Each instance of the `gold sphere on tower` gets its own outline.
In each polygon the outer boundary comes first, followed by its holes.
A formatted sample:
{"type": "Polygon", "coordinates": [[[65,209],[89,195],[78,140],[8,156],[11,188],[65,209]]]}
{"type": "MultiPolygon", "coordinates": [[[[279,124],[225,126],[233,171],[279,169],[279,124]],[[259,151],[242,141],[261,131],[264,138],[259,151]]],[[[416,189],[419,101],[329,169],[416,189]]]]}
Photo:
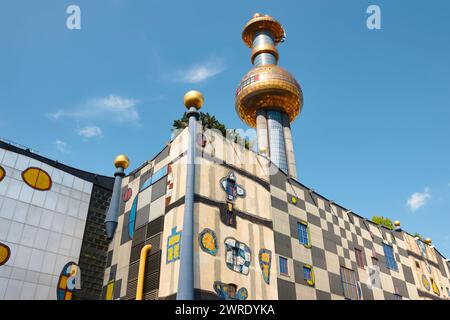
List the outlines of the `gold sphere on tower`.
{"type": "Polygon", "coordinates": [[[400,221],[396,220],[394,223],[395,228],[396,227],[400,227],[401,223],[400,225],[400,221]]]}
{"type": "Polygon", "coordinates": [[[190,90],[192,91],[188,91],[184,96],[184,103],[185,107],[189,109],[189,108],[194,107],[198,110],[201,108],[204,102],[204,100],[203,96],[200,92],[195,90],[190,90]]]}
{"type": "Polygon", "coordinates": [[[300,112],[303,105],[303,96],[301,88],[297,81],[288,71],[277,65],[262,65],[251,69],[242,79],[236,91],[236,110],[242,120],[252,127],[256,127],[256,118],[257,110],[261,109],[278,110],[286,113],[289,117],[290,122],[294,121],[300,112]]]}
{"type": "Polygon", "coordinates": [[[123,168],[124,170],[128,168],[129,164],[129,159],[126,155],[122,154],[121,154],[117,156],[114,161],[114,164],[116,168],[123,168]]]}
{"type": "Polygon", "coordinates": [[[432,241],[431,238],[427,238],[425,241],[426,244],[429,245],[433,242],[432,241]]]}

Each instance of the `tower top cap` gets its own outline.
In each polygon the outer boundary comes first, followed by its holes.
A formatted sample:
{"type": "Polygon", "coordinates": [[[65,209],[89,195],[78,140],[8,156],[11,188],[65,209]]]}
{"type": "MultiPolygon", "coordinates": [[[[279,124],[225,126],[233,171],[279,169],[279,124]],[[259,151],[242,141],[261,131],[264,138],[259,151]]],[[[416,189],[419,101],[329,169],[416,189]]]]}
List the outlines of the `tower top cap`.
{"type": "Polygon", "coordinates": [[[261,31],[265,30],[270,32],[273,36],[275,45],[283,41],[285,37],[285,32],[282,26],[277,20],[270,16],[259,13],[255,13],[252,18],[248,21],[243,30],[242,34],[242,38],[245,44],[251,49],[253,43],[254,35],[257,31],[261,31]]]}
{"type": "Polygon", "coordinates": [[[433,242],[432,241],[431,238],[427,238],[425,241],[426,244],[429,245],[433,242]]]}
{"type": "Polygon", "coordinates": [[[399,220],[397,220],[394,222],[394,226],[396,227],[400,227],[401,224],[399,220]]]}
{"type": "Polygon", "coordinates": [[[124,170],[128,168],[129,164],[129,159],[126,155],[122,154],[121,154],[117,156],[114,161],[114,164],[116,168],[123,168],[124,170]]]}
{"type": "Polygon", "coordinates": [[[204,102],[204,98],[202,94],[199,91],[193,90],[189,91],[184,95],[184,104],[186,108],[188,108],[195,107],[197,110],[201,108],[204,102]]]}

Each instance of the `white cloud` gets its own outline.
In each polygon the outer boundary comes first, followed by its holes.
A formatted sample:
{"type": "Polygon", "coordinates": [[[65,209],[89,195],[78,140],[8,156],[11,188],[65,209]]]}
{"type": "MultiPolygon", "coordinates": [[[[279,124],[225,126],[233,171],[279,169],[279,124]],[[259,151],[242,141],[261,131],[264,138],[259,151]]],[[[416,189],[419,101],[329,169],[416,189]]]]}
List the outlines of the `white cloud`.
{"type": "Polygon", "coordinates": [[[424,191],[425,192],[416,192],[411,195],[408,199],[406,205],[413,211],[415,211],[425,205],[431,197],[430,188],[426,187],[424,191]]]}
{"type": "Polygon", "coordinates": [[[136,107],[139,102],[137,99],[125,98],[111,93],[109,96],[91,99],[84,104],[72,111],[58,110],[57,112],[47,115],[51,118],[57,120],[64,118],[93,119],[93,118],[110,119],[123,124],[127,124],[136,123],[139,119],[139,114],[136,107]]]}
{"type": "Polygon", "coordinates": [[[55,143],[57,149],[62,153],[68,153],[70,152],[67,147],[67,143],[63,141],[59,140],[56,140],[55,143]]]}
{"type": "Polygon", "coordinates": [[[79,135],[86,138],[101,137],[103,134],[101,128],[100,128],[96,126],[85,126],[87,127],[79,128],[77,131],[78,135],[79,135]]]}
{"type": "Polygon", "coordinates": [[[221,73],[227,69],[226,65],[222,59],[214,58],[199,64],[196,64],[188,68],[184,69],[177,70],[175,73],[176,77],[175,76],[176,81],[188,83],[196,83],[201,82],[207,79],[217,75],[221,73]]]}

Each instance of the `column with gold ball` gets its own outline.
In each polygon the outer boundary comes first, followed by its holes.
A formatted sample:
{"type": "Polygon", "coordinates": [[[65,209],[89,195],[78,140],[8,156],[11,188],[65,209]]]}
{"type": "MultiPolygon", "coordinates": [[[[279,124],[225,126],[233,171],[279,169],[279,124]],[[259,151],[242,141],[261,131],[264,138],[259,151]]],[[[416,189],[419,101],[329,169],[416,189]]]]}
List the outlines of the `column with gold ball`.
{"type": "Polygon", "coordinates": [[[184,106],[188,109],[187,114],[189,121],[189,140],[187,154],[187,173],[183,225],[180,258],[180,267],[178,281],[177,300],[194,300],[194,262],[193,258],[194,252],[193,248],[194,238],[194,204],[196,156],[196,139],[197,129],[196,127],[200,114],[198,110],[203,106],[204,98],[200,92],[193,90],[186,93],[184,97],[184,106]]]}
{"type": "Polygon", "coordinates": [[[127,169],[129,165],[129,160],[126,155],[120,154],[115,159],[114,164],[116,168],[114,185],[110,203],[105,219],[105,223],[106,233],[108,239],[112,239],[117,228],[121,196],[122,180],[125,175],[125,169],[127,169]]]}

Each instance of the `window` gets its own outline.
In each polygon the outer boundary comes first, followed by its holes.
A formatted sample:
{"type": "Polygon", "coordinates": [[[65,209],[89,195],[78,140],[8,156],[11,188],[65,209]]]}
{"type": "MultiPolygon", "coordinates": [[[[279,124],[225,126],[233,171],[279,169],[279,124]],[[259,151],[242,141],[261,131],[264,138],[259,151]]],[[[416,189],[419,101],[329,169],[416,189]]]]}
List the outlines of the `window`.
{"type": "Polygon", "coordinates": [[[342,286],[343,286],[344,295],[347,299],[354,300],[359,300],[358,290],[356,281],[355,272],[352,270],[341,266],[340,270],[342,286]]]}
{"type": "Polygon", "coordinates": [[[394,255],[392,246],[385,244],[383,244],[383,247],[386,260],[386,267],[393,270],[398,270],[397,263],[396,263],[394,255]]]}
{"type": "Polygon", "coordinates": [[[374,266],[378,266],[378,259],[376,257],[372,257],[371,259],[373,267],[374,266]]]}
{"type": "Polygon", "coordinates": [[[299,222],[298,225],[298,239],[300,243],[306,246],[310,246],[309,235],[308,227],[307,223],[301,222],[299,222]]]}
{"type": "Polygon", "coordinates": [[[398,287],[395,287],[395,292],[393,296],[394,298],[392,299],[397,300],[402,300],[402,296],[398,287]]]}
{"type": "Polygon", "coordinates": [[[419,270],[420,268],[420,263],[417,261],[415,261],[416,266],[419,270]]]}
{"type": "Polygon", "coordinates": [[[365,266],[364,258],[362,250],[355,248],[355,253],[357,265],[360,268],[364,268],[365,266]]]}
{"type": "Polygon", "coordinates": [[[30,167],[28,168],[22,172],[22,178],[25,183],[30,187],[39,191],[45,191],[50,190],[52,185],[52,181],[50,175],[45,171],[39,168],[35,167],[30,167]]]}
{"type": "Polygon", "coordinates": [[[402,296],[399,294],[395,294],[393,295],[394,299],[395,300],[402,300],[402,296]]]}
{"type": "Polygon", "coordinates": [[[282,274],[286,275],[290,274],[288,272],[287,259],[285,258],[280,256],[279,258],[280,272],[282,274]]]}
{"type": "Polygon", "coordinates": [[[303,268],[304,279],[305,279],[309,286],[314,286],[315,283],[313,269],[312,271],[312,266],[308,265],[304,265],[303,268]]]}

